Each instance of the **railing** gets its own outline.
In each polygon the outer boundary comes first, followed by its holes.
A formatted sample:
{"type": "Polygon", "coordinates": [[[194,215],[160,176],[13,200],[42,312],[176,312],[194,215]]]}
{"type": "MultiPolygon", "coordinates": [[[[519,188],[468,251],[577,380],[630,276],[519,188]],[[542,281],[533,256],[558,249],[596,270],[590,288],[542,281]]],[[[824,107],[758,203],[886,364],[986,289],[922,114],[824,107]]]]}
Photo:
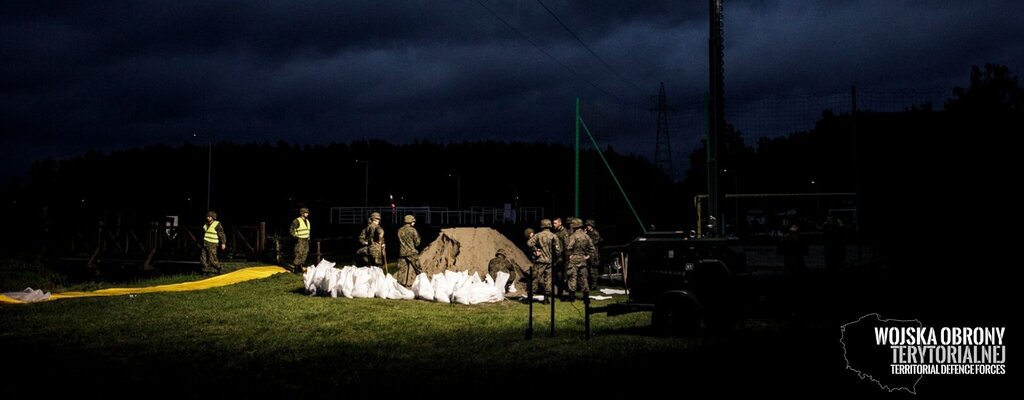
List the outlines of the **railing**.
{"type": "MultiPolygon", "coordinates": [[[[156,259],[174,260],[195,258],[202,245],[202,227],[169,227],[153,223],[149,228],[137,229],[101,226],[90,232],[77,231],[70,234],[68,238],[51,244],[50,250],[71,255],[89,253],[89,266],[93,267],[103,258],[114,258],[126,260],[144,260],[143,265],[149,268],[156,259]],[[66,243],[68,247],[62,247],[61,242],[66,243]]],[[[232,252],[236,257],[259,258],[266,251],[266,225],[262,222],[255,225],[229,227],[226,236],[232,252]]]]}
{"type": "Polygon", "coordinates": [[[508,207],[489,207],[475,206],[468,210],[453,210],[446,207],[397,207],[393,209],[386,207],[331,207],[330,212],[330,223],[342,225],[356,225],[365,223],[371,213],[376,212],[380,213],[383,220],[389,220],[393,224],[401,224],[405,215],[414,215],[419,223],[435,225],[484,225],[513,224],[523,222],[532,223],[544,218],[544,207],[522,207],[515,209],[508,207]]]}

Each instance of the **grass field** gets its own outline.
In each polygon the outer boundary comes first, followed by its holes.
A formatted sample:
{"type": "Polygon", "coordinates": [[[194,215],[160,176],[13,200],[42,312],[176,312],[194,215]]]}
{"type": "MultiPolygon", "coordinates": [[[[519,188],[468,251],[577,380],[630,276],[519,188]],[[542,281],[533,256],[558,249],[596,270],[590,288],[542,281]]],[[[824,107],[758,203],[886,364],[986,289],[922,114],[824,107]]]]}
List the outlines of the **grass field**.
{"type": "MultiPolygon", "coordinates": [[[[282,273],[269,278],[201,291],[57,300],[33,304],[0,306],[0,353],[9,364],[0,392],[12,395],[112,395],[117,397],[162,395],[188,397],[342,396],[354,392],[387,395],[487,395],[545,397],[553,393],[575,394],[652,393],[668,390],[681,394],[712,391],[718,393],[817,392],[823,387],[847,387],[840,393],[878,393],[843,371],[844,366],[836,326],[830,322],[751,320],[733,333],[679,338],[656,336],[649,327],[650,313],[636,313],[619,316],[593,315],[594,338],[584,339],[583,304],[556,302],[556,336],[549,337],[549,306],[535,305],[535,339],[524,340],[528,306],[515,301],[467,306],[419,301],[311,297],[303,294],[300,276],[282,273]]],[[[134,285],[161,284],[198,278],[186,275],[130,283],[134,285]]]]}

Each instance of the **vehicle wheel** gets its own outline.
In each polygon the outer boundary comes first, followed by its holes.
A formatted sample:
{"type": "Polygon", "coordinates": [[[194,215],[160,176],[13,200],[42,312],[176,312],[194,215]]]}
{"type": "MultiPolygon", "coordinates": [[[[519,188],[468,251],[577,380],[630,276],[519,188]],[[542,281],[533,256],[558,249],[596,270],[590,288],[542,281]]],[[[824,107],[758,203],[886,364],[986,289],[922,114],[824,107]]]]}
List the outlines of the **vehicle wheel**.
{"type": "Polygon", "coordinates": [[[667,299],[657,304],[652,315],[652,323],[655,329],[663,334],[678,336],[696,334],[700,324],[700,315],[694,306],[691,301],[675,298],[673,299],[667,299]]]}

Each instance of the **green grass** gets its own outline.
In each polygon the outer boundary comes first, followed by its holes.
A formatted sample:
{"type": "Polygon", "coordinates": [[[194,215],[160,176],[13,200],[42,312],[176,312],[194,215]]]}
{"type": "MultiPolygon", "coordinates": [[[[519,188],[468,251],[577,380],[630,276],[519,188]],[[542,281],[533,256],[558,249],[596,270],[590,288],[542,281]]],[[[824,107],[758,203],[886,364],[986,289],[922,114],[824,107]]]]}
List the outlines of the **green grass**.
{"type": "Polygon", "coordinates": [[[62,288],[69,284],[69,279],[64,275],[47,268],[41,263],[10,259],[2,259],[0,262],[0,292],[5,292],[20,291],[30,287],[34,289],[44,289],[49,290],[53,288],[62,288]]]}
{"type": "MultiPolygon", "coordinates": [[[[201,291],[71,299],[23,305],[0,305],[0,354],[19,365],[0,382],[0,393],[46,395],[98,392],[119,397],[142,393],[190,397],[341,396],[355,391],[385,390],[389,397],[424,390],[439,393],[494,391],[508,395],[541,395],[538,388],[555,384],[567,393],[625,391],[641,382],[672,382],[686,376],[717,377],[717,364],[729,363],[749,345],[749,336],[672,338],[653,335],[649,327],[649,312],[612,317],[592,315],[594,338],[584,340],[583,304],[556,302],[556,337],[548,337],[550,306],[535,305],[534,340],[524,340],[528,305],[513,301],[468,306],[420,301],[311,297],[302,293],[300,276],[280,273],[269,278],[201,291]],[[41,371],[59,384],[38,384],[41,371]]],[[[138,282],[134,284],[163,284],[193,278],[188,275],[138,282]]]]}

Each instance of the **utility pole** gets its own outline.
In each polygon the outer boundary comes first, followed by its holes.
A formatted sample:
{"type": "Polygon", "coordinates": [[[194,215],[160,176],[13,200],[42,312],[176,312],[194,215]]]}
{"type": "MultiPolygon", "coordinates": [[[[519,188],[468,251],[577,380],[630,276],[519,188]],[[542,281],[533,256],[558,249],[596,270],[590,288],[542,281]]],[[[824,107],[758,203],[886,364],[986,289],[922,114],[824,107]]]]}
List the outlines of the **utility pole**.
{"type": "Polygon", "coordinates": [[[210,211],[211,188],[212,172],[212,142],[208,137],[208,162],[207,187],[206,206],[206,210],[210,211]]]}
{"type": "MultiPolygon", "coordinates": [[[[708,102],[709,110],[708,121],[709,125],[707,141],[707,173],[709,206],[709,218],[720,219],[719,209],[718,160],[718,143],[721,132],[726,128],[724,113],[724,67],[723,14],[722,0],[709,0],[709,97],[708,102]]],[[[714,235],[723,236],[723,225],[720,220],[714,227],[714,235]]]]}
{"type": "Polygon", "coordinates": [[[671,178],[673,178],[673,166],[667,119],[667,115],[668,111],[676,111],[672,108],[667,106],[665,86],[663,82],[661,82],[659,94],[651,98],[656,101],[656,107],[649,110],[658,112],[656,135],[656,144],[654,160],[656,165],[671,178]]]}

